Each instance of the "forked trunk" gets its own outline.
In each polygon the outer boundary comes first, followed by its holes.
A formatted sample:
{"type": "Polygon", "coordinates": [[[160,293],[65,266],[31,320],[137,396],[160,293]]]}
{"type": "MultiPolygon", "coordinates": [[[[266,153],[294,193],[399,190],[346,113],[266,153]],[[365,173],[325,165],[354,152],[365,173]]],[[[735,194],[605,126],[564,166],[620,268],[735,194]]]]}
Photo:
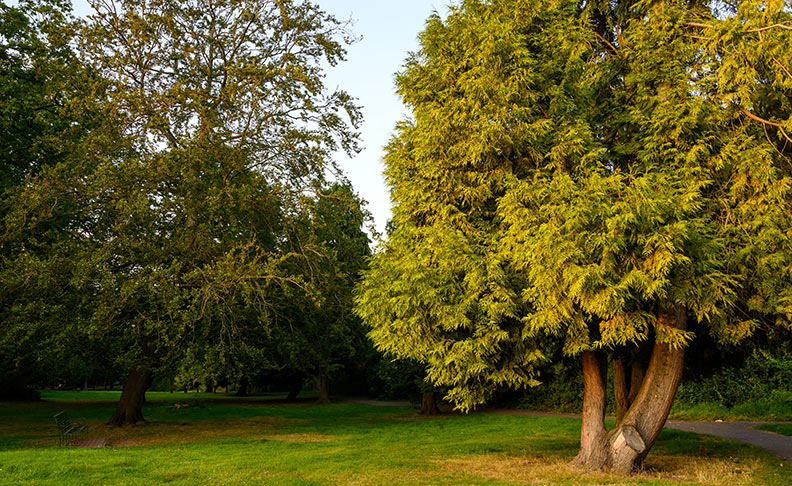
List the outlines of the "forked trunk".
{"type": "Polygon", "coordinates": [[[326,375],[322,374],[320,375],[319,392],[319,396],[318,403],[330,403],[329,394],[329,384],[326,375]]]}
{"type": "MultiPolygon", "coordinates": [[[[601,358],[594,352],[587,352],[582,355],[582,361],[585,387],[580,452],[572,463],[590,470],[608,470],[625,475],[640,467],[649,451],[656,441],[668,417],[682,374],[684,350],[663,343],[655,342],[649,364],[642,379],[635,381],[640,384],[631,403],[612,431],[607,431],[604,426],[606,395],[606,369],[601,358]]],[[[662,313],[658,317],[658,326],[685,330],[686,318],[683,308],[662,313]]]]}
{"type": "Polygon", "coordinates": [[[420,414],[425,415],[439,415],[440,411],[437,405],[436,394],[432,391],[424,392],[422,398],[422,405],[421,409],[420,414]]]}
{"type": "Polygon", "coordinates": [[[145,400],[145,393],[150,384],[151,370],[139,360],[135,362],[123,386],[122,394],[116,409],[109,423],[113,425],[121,426],[145,421],[143,417],[142,410],[145,400]]]}

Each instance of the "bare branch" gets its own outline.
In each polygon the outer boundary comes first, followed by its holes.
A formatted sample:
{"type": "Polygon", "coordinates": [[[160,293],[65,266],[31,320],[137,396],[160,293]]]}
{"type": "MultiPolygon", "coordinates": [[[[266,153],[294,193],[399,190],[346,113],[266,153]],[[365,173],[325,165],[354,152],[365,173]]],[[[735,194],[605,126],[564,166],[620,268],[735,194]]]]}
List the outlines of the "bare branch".
{"type": "Polygon", "coordinates": [[[782,135],[792,144],[792,139],[784,130],[781,124],[764,119],[754,114],[749,111],[738,105],[735,105],[741,112],[750,118],[763,124],[771,126],[778,128],[782,135]]]}
{"type": "Polygon", "coordinates": [[[792,30],[792,25],[782,24],[779,23],[760,28],[752,29],[751,29],[746,32],[753,33],[762,32],[768,30],[776,28],[779,28],[788,30],[792,30]]]}
{"type": "Polygon", "coordinates": [[[616,47],[615,47],[608,41],[598,33],[594,31],[594,34],[596,37],[607,45],[613,53],[619,57],[623,57],[616,47]]]}

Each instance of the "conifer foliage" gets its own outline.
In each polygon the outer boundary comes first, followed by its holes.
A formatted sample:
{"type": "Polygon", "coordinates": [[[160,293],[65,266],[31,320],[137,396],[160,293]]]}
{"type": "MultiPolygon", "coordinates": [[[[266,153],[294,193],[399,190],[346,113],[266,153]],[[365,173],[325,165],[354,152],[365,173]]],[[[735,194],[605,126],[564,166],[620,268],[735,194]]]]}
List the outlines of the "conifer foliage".
{"type": "Polygon", "coordinates": [[[466,0],[446,17],[431,16],[420,38],[420,49],[411,55],[396,83],[413,116],[399,125],[386,153],[386,172],[395,205],[392,235],[374,259],[357,294],[357,312],[370,327],[375,346],[388,353],[425,362],[431,382],[451,389],[447,397],[465,411],[485,401],[497,387],[534,385],[548,346],[562,346],[565,353],[582,358],[585,388],[581,450],[575,462],[588,468],[628,472],[641,465],[667,419],[681,376],[684,347],[699,334],[708,333],[722,343],[737,343],[769,330],[786,337],[792,327],[792,46],[792,3],[785,1],[604,1],[466,0]],[[612,369],[619,421],[611,432],[603,427],[608,369],[612,369]]]}

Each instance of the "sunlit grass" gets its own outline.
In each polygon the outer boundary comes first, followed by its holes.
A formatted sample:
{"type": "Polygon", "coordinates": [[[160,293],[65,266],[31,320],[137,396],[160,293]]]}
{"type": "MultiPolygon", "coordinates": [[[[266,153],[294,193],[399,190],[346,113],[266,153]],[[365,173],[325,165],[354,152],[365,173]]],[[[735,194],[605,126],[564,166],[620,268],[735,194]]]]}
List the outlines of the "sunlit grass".
{"type": "Polygon", "coordinates": [[[753,400],[742,403],[730,408],[716,402],[704,402],[693,405],[688,405],[676,402],[671,412],[671,419],[688,420],[719,420],[776,421],[792,421],[792,392],[778,392],[759,400],[753,400]]]}
{"type": "Polygon", "coordinates": [[[47,401],[35,404],[2,404],[0,411],[0,484],[253,484],[286,485],[399,485],[403,484],[474,485],[550,484],[555,485],[680,485],[769,485],[792,484],[790,468],[763,451],[733,442],[672,431],[664,432],[647,462],[647,470],[629,479],[598,473],[584,474],[566,464],[576,454],[580,422],[576,419],[485,414],[451,415],[425,419],[406,407],[383,407],[346,403],[319,406],[312,403],[290,404],[255,399],[239,400],[203,398],[204,408],[168,409],[177,400],[161,394],[149,397],[144,413],[150,424],[120,429],[104,425],[114,406],[102,392],[83,392],[78,402],[69,392],[47,392],[47,401]],[[60,408],[89,420],[91,436],[107,438],[115,446],[102,449],[57,448],[53,415],[60,408]],[[60,401],[59,393],[70,401],[60,401]]]}
{"type": "Polygon", "coordinates": [[[761,425],[754,428],[768,431],[787,436],[792,436],[792,423],[788,424],[773,424],[761,425]]]}

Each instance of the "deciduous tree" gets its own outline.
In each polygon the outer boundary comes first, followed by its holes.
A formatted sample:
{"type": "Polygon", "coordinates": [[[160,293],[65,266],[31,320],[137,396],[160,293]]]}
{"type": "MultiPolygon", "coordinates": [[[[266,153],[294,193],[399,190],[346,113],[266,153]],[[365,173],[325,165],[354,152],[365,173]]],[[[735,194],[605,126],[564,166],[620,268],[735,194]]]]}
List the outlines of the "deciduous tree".
{"type": "Polygon", "coordinates": [[[270,299],[284,287],[305,287],[300,276],[289,273],[283,221],[299,211],[303,192],[316,189],[334,168],[329,155],[338,148],[354,153],[359,112],[346,92],[327,90],[322,81],[322,63],[334,64],[344,57],[345,26],[308,1],[234,0],[156,1],[152,2],[96,0],[93,13],[78,35],[80,59],[102,76],[91,94],[101,100],[103,128],[92,133],[73,156],[80,164],[56,164],[51,171],[32,178],[14,202],[18,230],[53,216],[50,208],[70,223],[61,240],[71,257],[67,280],[86,289],[85,313],[75,325],[99,337],[120,334],[130,352],[125,358],[133,364],[111,423],[122,425],[143,420],[142,407],[153,370],[167,361],[181,359],[197,337],[208,339],[215,348],[232,348],[254,329],[264,329],[274,321],[270,299]],[[65,200],[74,201],[67,209],[54,203],[65,200]]]}

